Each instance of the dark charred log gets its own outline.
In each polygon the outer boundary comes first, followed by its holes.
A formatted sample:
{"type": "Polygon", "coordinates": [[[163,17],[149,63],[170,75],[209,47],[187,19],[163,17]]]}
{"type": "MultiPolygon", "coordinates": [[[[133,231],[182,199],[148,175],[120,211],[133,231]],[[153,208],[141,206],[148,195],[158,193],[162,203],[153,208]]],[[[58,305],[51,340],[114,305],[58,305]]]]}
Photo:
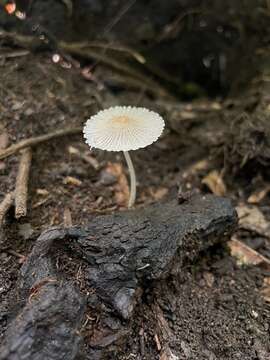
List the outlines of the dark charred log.
{"type": "Polygon", "coordinates": [[[116,311],[126,320],[131,316],[137,296],[143,287],[144,282],[164,278],[170,274],[179,272],[186,260],[190,261],[197,257],[199,253],[218,242],[226,240],[230,234],[236,222],[236,215],[229,200],[209,196],[195,196],[187,203],[180,205],[175,201],[134,211],[130,211],[94,218],[90,221],[89,226],[80,233],[77,232],[78,240],[71,243],[72,248],[76,251],[89,263],[88,272],[89,284],[95,288],[102,299],[113,306],[116,311]]]}
{"type": "Polygon", "coordinates": [[[229,200],[212,196],[200,196],[196,195],[181,205],[176,201],[151,206],[145,209],[123,212],[91,218],[87,227],[61,228],[49,229],[39,237],[31,253],[21,269],[21,278],[18,285],[21,309],[17,316],[11,323],[7,332],[5,342],[1,349],[0,360],[11,360],[26,358],[30,360],[43,359],[75,359],[80,351],[80,340],[79,331],[82,326],[85,304],[84,297],[75,286],[57,271],[52,250],[55,245],[71,249],[74,255],[84,260],[87,284],[96,291],[94,304],[104,304],[100,319],[99,327],[90,341],[90,349],[97,358],[114,343],[123,340],[129,332],[129,325],[135,305],[139,306],[141,297],[145,289],[158,280],[164,279],[168,276],[176,276],[185,264],[195,259],[203,251],[217,243],[226,241],[235,228],[237,216],[229,200]],[[61,245],[61,240],[65,240],[65,246],[61,245]]]}
{"type": "Polygon", "coordinates": [[[57,273],[48,253],[54,240],[61,238],[61,231],[54,229],[46,232],[40,236],[35,245],[31,254],[23,266],[21,272],[21,279],[19,283],[19,295],[20,303],[24,305],[16,318],[12,321],[6,334],[5,343],[1,348],[0,355],[0,360],[31,359],[74,359],[79,350],[80,342],[80,337],[77,330],[81,327],[85,306],[84,296],[69,282],[65,280],[57,273]]]}

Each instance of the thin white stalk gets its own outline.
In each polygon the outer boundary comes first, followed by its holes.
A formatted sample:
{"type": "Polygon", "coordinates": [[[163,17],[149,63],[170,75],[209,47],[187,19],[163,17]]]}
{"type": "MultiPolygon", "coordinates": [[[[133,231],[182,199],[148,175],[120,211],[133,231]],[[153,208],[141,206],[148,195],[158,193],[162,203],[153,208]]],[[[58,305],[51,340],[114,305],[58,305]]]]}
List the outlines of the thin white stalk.
{"type": "Polygon", "coordinates": [[[130,208],[134,205],[136,197],[136,177],[134,167],[130,156],[128,151],[125,151],[123,152],[128,166],[130,177],[130,195],[128,204],[128,208],[130,208]]]}

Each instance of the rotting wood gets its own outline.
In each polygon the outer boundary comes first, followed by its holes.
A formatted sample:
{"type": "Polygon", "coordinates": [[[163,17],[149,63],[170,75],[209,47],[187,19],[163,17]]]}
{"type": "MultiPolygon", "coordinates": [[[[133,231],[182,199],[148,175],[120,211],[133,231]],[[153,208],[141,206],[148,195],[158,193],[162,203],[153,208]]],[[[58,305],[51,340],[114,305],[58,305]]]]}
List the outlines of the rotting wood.
{"type": "Polygon", "coordinates": [[[23,150],[22,151],[21,159],[20,161],[18,173],[16,181],[15,198],[15,215],[16,219],[18,219],[24,216],[26,216],[27,212],[28,185],[29,176],[31,164],[32,156],[32,152],[31,148],[27,148],[23,150]]]}
{"type": "Polygon", "coordinates": [[[33,147],[44,142],[60,137],[65,136],[76,134],[80,133],[83,129],[79,127],[76,128],[72,128],[68,129],[60,130],[43,135],[38,136],[25,139],[17,143],[12,145],[5,149],[1,151],[0,152],[0,159],[3,159],[9,156],[19,152],[21,150],[27,147],[33,147]]]}

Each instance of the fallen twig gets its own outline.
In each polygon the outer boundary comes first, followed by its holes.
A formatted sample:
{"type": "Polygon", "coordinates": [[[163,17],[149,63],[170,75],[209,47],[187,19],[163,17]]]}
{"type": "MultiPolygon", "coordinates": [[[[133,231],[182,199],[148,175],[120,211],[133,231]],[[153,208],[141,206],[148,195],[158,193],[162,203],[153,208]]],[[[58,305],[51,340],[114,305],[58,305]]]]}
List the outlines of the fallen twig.
{"type": "Polygon", "coordinates": [[[0,229],[3,224],[4,219],[6,214],[12,205],[13,203],[14,198],[14,194],[15,193],[11,192],[7,194],[3,200],[0,204],[0,229]]]}
{"type": "Polygon", "coordinates": [[[83,130],[80,128],[69,128],[71,129],[58,130],[54,132],[43,135],[41,135],[36,137],[32,137],[21,141],[16,144],[12,145],[4,150],[0,151],[0,159],[3,159],[13,154],[14,154],[27,147],[32,147],[37,145],[43,142],[45,142],[58,137],[74,134],[79,133],[83,130]]]}
{"type": "Polygon", "coordinates": [[[65,228],[69,228],[72,227],[72,217],[70,209],[66,207],[64,210],[63,219],[64,226],[65,228]]]}
{"type": "Polygon", "coordinates": [[[26,216],[27,212],[27,205],[28,185],[29,175],[32,157],[32,152],[31,148],[28,147],[22,151],[22,154],[19,167],[16,183],[15,198],[15,215],[16,219],[26,216]]]}

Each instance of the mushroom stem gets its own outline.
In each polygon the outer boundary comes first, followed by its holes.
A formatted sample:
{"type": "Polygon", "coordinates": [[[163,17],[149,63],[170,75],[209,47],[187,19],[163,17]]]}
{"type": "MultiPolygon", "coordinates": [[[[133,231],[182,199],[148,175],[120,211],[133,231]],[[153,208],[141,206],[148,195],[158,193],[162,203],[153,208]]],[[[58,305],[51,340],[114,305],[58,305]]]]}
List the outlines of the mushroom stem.
{"type": "Polygon", "coordinates": [[[130,156],[128,151],[123,151],[125,159],[127,163],[129,171],[130,177],[130,195],[128,204],[128,208],[130,208],[134,205],[136,197],[136,179],[135,170],[130,156]]]}

